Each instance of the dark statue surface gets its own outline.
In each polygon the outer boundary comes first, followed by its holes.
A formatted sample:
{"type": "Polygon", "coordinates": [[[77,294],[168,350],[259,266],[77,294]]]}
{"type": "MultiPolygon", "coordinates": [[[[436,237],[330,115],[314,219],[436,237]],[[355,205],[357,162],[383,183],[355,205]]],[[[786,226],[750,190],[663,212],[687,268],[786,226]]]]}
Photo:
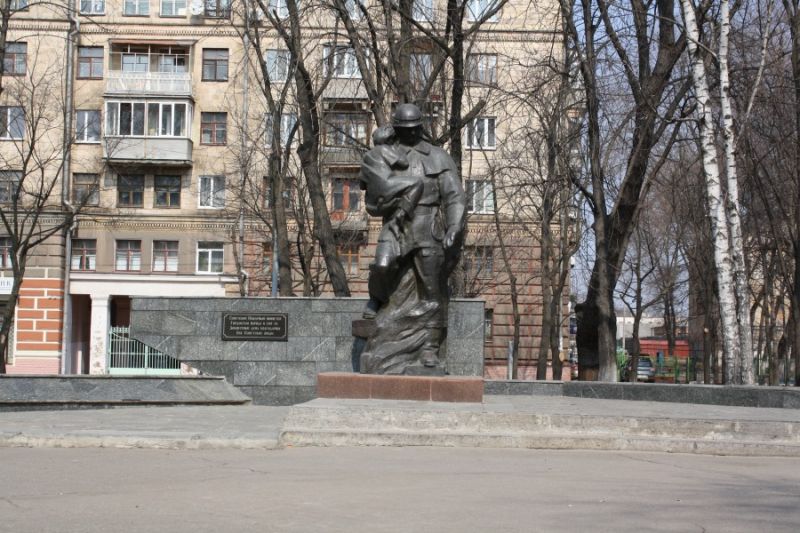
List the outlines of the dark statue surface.
{"type": "Polygon", "coordinates": [[[364,312],[364,318],[375,321],[361,357],[361,372],[375,374],[441,374],[445,368],[441,348],[446,335],[448,299],[447,280],[459,259],[463,242],[466,199],[453,159],[443,150],[424,141],[421,110],[413,104],[401,104],[396,107],[391,126],[379,127],[372,136],[376,146],[364,155],[361,170],[361,181],[368,213],[383,219],[374,260],[370,265],[369,286],[370,300],[364,312]]]}

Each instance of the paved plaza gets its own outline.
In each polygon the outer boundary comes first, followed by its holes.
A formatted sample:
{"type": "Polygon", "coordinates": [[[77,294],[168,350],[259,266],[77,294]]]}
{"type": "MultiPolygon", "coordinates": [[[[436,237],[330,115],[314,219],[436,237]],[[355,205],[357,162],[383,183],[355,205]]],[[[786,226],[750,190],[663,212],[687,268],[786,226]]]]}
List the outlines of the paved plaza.
{"type": "Polygon", "coordinates": [[[800,528],[800,458],[729,457],[622,452],[379,447],[375,448],[293,448],[278,450],[157,450],[17,448],[0,448],[0,532],[83,533],[134,532],[456,532],[609,531],[797,532],[800,528]]]}

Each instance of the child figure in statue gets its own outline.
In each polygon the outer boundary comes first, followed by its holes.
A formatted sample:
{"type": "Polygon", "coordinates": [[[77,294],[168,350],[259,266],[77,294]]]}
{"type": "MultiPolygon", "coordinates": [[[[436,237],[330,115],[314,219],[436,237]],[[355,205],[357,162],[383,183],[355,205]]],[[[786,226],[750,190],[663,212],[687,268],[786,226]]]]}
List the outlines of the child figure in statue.
{"type": "Polygon", "coordinates": [[[370,215],[383,217],[383,226],[379,235],[374,262],[370,266],[370,271],[368,287],[370,299],[363,313],[364,318],[374,318],[378,310],[392,292],[399,261],[403,253],[403,223],[410,218],[423,192],[423,184],[420,176],[398,175],[394,172],[408,169],[408,161],[405,155],[393,145],[395,138],[393,126],[381,126],[373,134],[374,148],[365,154],[361,170],[361,188],[366,190],[365,201],[367,211],[370,215]]]}

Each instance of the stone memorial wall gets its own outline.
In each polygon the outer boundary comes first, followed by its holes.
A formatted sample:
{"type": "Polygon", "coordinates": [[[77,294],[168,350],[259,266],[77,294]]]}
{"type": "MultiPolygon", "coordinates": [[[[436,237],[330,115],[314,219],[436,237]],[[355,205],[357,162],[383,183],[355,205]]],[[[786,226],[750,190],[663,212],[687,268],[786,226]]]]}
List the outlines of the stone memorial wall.
{"type": "MultiPolygon", "coordinates": [[[[360,319],[366,300],[358,298],[171,298],[133,297],[131,312],[131,336],[207,374],[223,376],[257,404],[284,405],[304,402],[316,397],[316,375],[321,372],[354,372],[365,341],[352,337],[352,321],[360,319]]],[[[450,304],[445,363],[448,374],[462,376],[483,376],[484,302],[479,300],[452,300],[450,304]]]]}

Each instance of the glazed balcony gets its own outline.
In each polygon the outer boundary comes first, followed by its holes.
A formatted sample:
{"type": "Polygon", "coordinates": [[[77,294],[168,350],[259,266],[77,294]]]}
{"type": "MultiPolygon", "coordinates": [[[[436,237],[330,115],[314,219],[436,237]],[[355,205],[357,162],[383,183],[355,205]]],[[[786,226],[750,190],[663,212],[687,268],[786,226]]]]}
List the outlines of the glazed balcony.
{"type": "Polygon", "coordinates": [[[189,72],[143,72],[109,71],[107,74],[106,93],[110,95],[143,96],[152,95],[163,96],[192,97],[192,78],[189,72]]]}

